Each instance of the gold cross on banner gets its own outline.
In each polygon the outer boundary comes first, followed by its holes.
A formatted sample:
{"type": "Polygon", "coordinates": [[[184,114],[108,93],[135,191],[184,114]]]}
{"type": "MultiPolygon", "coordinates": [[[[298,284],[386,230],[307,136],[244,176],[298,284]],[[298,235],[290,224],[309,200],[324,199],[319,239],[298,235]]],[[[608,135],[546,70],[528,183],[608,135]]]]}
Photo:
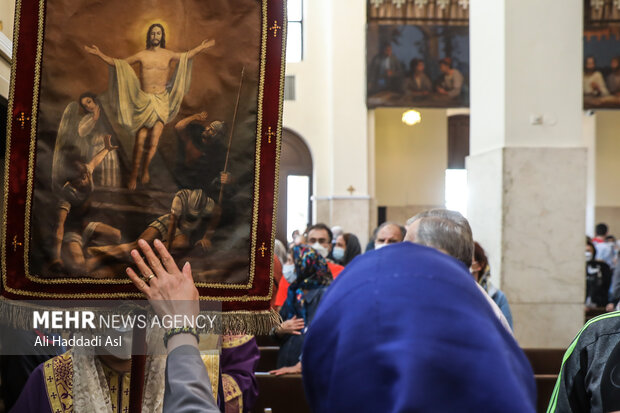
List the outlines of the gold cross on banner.
{"type": "Polygon", "coordinates": [[[347,191],[352,195],[354,194],[352,193],[356,190],[355,189],[352,185],[348,188],[347,187],[347,191]]]}
{"type": "Polygon", "coordinates": [[[22,243],[17,241],[17,235],[15,235],[13,239],[12,245],[13,245],[14,252],[16,251],[18,246],[22,246],[24,244],[22,243]]]}
{"type": "Polygon", "coordinates": [[[21,129],[24,129],[25,125],[25,122],[30,120],[30,116],[26,116],[25,112],[22,111],[16,119],[21,125],[21,129]]]}
{"type": "Polygon", "coordinates": [[[273,132],[271,127],[268,127],[268,131],[267,131],[266,135],[268,138],[268,142],[270,145],[272,136],[275,136],[276,134],[277,133],[273,132]]]}
{"type": "Polygon", "coordinates": [[[273,31],[274,36],[272,37],[277,37],[277,31],[283,28],[277,24],[277,20],[274,20],[274,25],[268,29],[271,31],[272,29],[273,31]]]}
{"type": "Polygon", "coordinates": [[[265,252],[267,249],[265,246],[265,242],[263,242],[261,247],[259,249],[261,252],[261,257],[265,257],[265,252]]]}

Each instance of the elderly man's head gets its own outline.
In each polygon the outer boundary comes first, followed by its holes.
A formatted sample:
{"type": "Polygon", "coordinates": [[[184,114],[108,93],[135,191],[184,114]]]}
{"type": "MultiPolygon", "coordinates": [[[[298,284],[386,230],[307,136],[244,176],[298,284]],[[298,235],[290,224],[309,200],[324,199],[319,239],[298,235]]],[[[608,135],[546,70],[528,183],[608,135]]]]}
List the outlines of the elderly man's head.
{"type": "Polygon", "coordinates": [[[400,225],[390,222],[385,222],[378,228],[375,241],[375,249],[379,249],[385,246],[396,243],[402,242],[404,238],[404,233],[402,228],[400,225]]]}
{"type": "Polygon", "coordinates": [[[418,214],[411,218],[407,222],[407,232],[404,240],[438,249],[439,250],[461,261],[468,268],[471,266],[474,248],[474,245],[471,228],[467,220],[459,212],[442,209],[433,209],[418,214]]]}

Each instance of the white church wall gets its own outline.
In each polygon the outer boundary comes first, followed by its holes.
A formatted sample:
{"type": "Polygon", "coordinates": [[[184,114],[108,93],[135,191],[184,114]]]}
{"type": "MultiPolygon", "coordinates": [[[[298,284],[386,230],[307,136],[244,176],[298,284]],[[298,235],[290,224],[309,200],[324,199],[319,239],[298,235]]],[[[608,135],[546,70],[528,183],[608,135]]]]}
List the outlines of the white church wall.
{"type": "Polygon", "coordinates": [[[420,110],[422,120],[420,124],[409,126],[402,123],[401,117],[406,108],[384,108],[375,110],[375,156],[376,160],[375,187],[377,206],[387,206],[387,220],[404,223],[408,218],[425,209],[444,206],[445,198],[445,172],[447,165],[447,115],[445,109],[432,109],[420,110]]]}

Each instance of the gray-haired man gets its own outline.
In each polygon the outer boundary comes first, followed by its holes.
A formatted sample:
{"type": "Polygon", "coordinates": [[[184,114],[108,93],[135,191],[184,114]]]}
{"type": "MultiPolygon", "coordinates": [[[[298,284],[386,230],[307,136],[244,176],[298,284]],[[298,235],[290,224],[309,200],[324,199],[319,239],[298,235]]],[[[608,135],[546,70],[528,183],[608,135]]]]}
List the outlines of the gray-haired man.
{"type": "MultiPolygon", "coordinates": [[[[467,269],[471,267],[474,251],[474,243],[471,228],[466,218],[458,212],[444,209],[431,209],[418,214],[407,221],[407,232],[404,240],[434,248],[455,258],[464,264],[467,269]]],[[[476,284],[491,306],[496,315],[507,330],[511,331],[509,324],[499,308],[480,286],[476,284]]]]}

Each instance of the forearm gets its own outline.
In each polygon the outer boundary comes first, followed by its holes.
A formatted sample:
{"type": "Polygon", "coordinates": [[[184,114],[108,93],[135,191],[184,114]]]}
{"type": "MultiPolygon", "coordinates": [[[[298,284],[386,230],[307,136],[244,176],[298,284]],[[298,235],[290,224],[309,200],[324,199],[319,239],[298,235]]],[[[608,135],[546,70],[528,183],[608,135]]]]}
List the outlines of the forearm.
{"type": "Polygon", "coordinates": [[[199,119],[200,118],[200,114],[195,114],[185,118],[180,121],[175,125],[175,129],[180,132],[184,130],[191,122],[199,119]]]}
{"type": "Polygon", "coordinates": [[[88,164],[88,165],[92,171],[93,170],[102,162],[105,157],[110,151],[109,149],[103,149],[97,153],[91,160],[88,164]]]}
{"type": "Polygon", "coordinates": [[[66,214],[63,209],[59,214],[58,225],[57,223],[55,238],[54,242],[53,255],[54,253],[53,259],[56,260],[60,259],[61,255],[61,251],[62,243],[64,236],[64,223],[66,219],[66,214]]]}
{"type": "Polygon", "coordinates": [[[98,57],[107,64],[111,66],[114,66],[114,59],[106,55],[101,52],[98,53],[94,55],[98,57]]]}
{"type": "Polygon", "coordinates": [[[170,214],[169,226],[168,227],[167,238],[165,242],[166,247],[170,250],[172,247],[172,243],[174,239],[174,236],[176,232],[176,227],[177,219],[175,215],[174,214],[170,214]]]}

